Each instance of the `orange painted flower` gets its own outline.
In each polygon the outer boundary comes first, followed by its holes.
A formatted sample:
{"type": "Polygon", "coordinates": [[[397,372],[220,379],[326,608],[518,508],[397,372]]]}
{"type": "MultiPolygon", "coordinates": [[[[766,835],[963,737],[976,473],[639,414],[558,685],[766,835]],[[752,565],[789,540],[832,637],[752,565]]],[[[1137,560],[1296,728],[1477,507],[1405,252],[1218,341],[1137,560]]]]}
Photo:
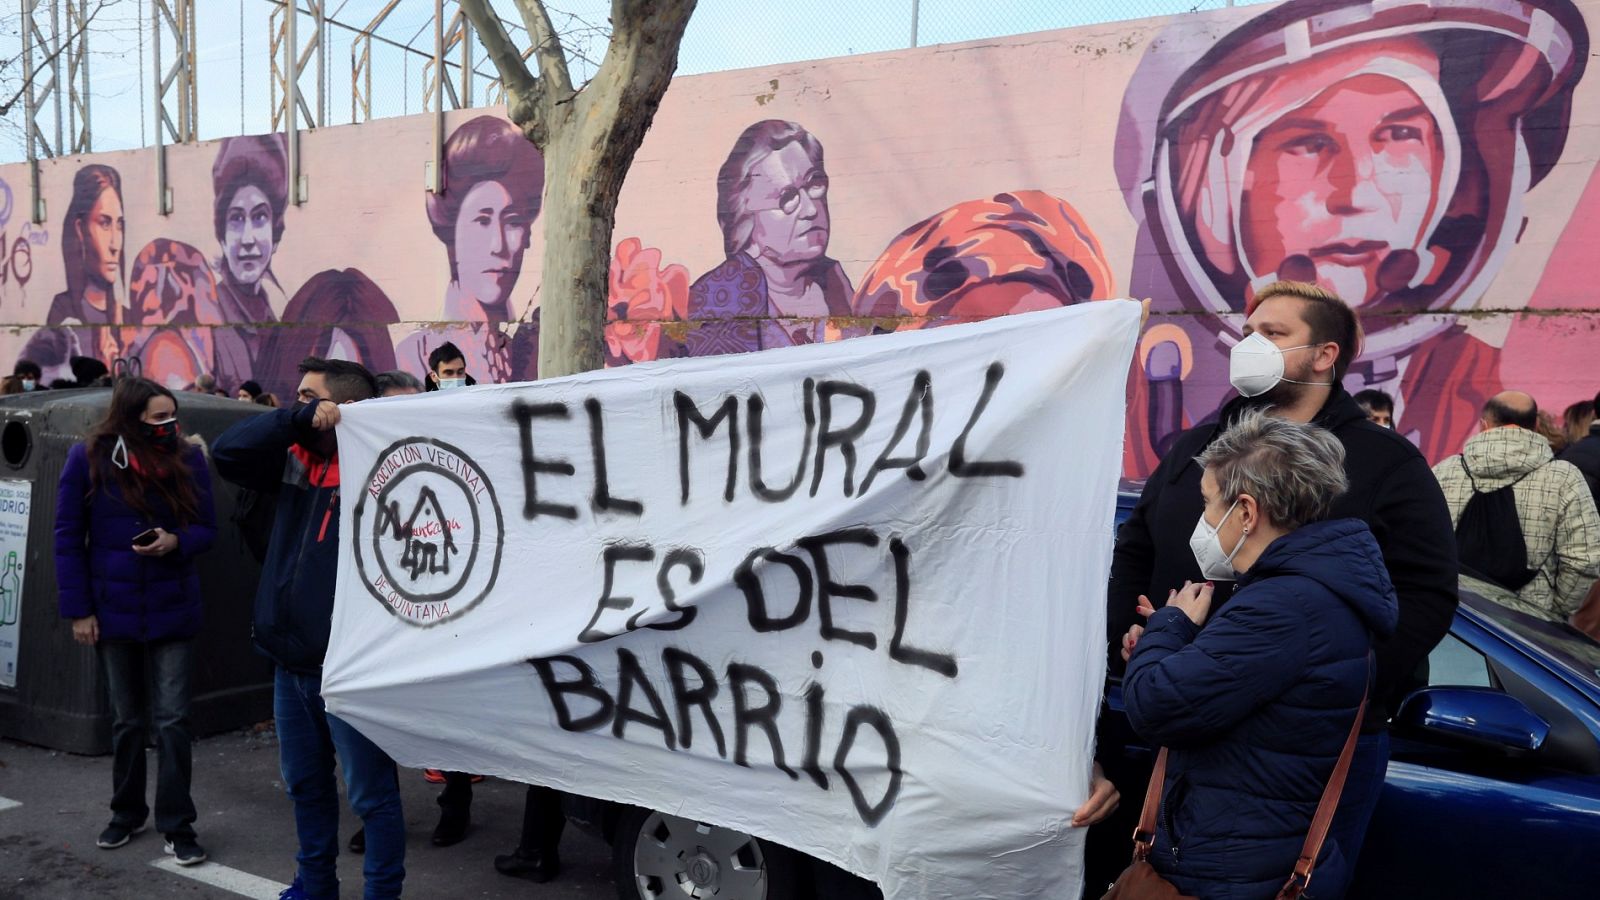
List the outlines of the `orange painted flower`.
{"type": "Polygon", "coordinates": [[[652,360],[660,356],[662,339],[661,322],[686,319],[690,285],[689,271],[678,263],[662,267],[662,252],[656,248],[644,248],[639,239],[629,237],[618,243],[609,274],[608,325],[605,332],[609,364],[614,365],[652,360]]]}

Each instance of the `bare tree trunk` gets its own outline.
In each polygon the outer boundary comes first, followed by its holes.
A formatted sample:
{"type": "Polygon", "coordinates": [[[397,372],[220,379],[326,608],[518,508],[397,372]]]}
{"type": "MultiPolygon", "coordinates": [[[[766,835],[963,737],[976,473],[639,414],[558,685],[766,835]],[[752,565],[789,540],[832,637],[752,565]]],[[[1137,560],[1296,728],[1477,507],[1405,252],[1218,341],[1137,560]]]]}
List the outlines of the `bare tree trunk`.
{"type": "Polygon", "coordinates": [[[613,0],[611,44],[594,79],[580,90],[573,89],[560,41],[540,0],[516,0],[533,42],[540,76],[535,78],[484,0],[462,0],[462,8],[472,21],[505,83],[511,119],[543,153],[546,171],[545,230],[540,315],[539,375],[548,378],[602,367],[611,249],[616,207],[626,175],[676,68],[678,47],[696,0],[613,0]]]}

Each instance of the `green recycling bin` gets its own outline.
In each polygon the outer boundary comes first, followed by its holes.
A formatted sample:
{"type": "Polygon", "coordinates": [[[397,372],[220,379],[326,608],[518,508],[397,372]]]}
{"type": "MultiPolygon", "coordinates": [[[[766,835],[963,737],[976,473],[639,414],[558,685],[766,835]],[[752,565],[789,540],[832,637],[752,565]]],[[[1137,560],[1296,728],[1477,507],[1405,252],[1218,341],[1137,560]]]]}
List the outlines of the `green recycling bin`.
{"type": "MultiPolygon", "coordinates": [[[[69,449],[102,419],[110,403],[110,388],[36,392],[0,397],[0,570],[0,736],[84,755],[109,753],[111,714],[94,651],[72,641],[69,623],[59,618],[53,548],[57,483],[69,449]]],[[[214,547],[197,560],[205,601],[203,627],[195,643],[191,728],[197,737],[246,726],[272,717],[272,666],[251,649],[251,607],[261,567],[233,520],[241,491],[212,473],[218,535],[214,547]]],[[[179,419],[186,434],[197,435],[208,445],[235,421],[265,412],[265,407],[221,397],[185,392],[179,395],[179,419]]]]}

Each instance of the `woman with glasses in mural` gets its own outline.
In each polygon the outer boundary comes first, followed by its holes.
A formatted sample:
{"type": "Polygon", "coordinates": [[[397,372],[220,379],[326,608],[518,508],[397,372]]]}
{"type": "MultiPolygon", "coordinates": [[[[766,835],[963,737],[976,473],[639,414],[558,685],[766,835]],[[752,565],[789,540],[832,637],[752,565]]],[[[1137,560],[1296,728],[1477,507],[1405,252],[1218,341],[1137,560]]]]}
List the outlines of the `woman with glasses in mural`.
{"type": "Polygon", "coordinates": [[[451,135],[444,147],[444,190],[426,195],[426,212],[434,234],[446,248],[451,275],[440,320],[448,324],[441,329],[416,331],[402,341],[397,354],[406,370],[425,373],[429,356],[441,343],[453,342],[465,350],[469,370],[489,384],[536,378],[537,352],[514,354],[508,325],[524,318],[517,344],[536,348],[538,309],[516,310],[512,299],[531,238],[532,226],[541,209],[544,180],[543,160],[537,149],[508,122],[493,116],[482,116],[466,122],[451,135]]]}
{"type": "Polygon", "coordinates": [[[48,378],[69,377],[68,362],[75,355],[94,355],[108,362],[121,353],[115,329],[127,319],[119,297],[125,266],[124,248],[126,224],[123,211],[122,184],[119,173],[109,166],[94,164],[79,169],[73,180],[73,195],[61,226],[61,242],[67,290],[54,296],[46,318],[46,325],[75,327],[39,331],[29,341],[20,355],[38,362],[48,378]]]}
{"type": "Polygon", "coordinates": [[[831,228],[828,200],[829,183],[820,142],[798,123],[767,119],[745,128],[721,168],[718,177],[717,219],[723,233],[726,261],[694,282],[689,293],[688,318],[701,324],[688,332],[687,350],[693,356],[754,350],[853,336],[866,330],[830,328],[829,317],[853,317],[851,285],[840,263],[826,255],[831,228]]]}

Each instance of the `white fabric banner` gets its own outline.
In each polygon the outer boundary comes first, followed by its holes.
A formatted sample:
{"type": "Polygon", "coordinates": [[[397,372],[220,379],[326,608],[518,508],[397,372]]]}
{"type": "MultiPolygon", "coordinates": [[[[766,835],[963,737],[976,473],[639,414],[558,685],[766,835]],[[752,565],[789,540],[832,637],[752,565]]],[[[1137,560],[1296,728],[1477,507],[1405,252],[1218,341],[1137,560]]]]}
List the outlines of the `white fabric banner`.
{"type": "Polygon", "coordinates": [[[350,405],[340,426],[343,552],[323,688],[329,709],[384,747],[402,765],[491,774],[739,829],[870,877],[892,898],[1078,897],[1083,835],[1068,825],[1087,789],[1104,662],[1104,597],[1122,445],[1125,383],[1139,324],[1138,304],[1113,300],[956,326],[743,355],[666,361],[529,384],[482,387],[350,405]]]}

